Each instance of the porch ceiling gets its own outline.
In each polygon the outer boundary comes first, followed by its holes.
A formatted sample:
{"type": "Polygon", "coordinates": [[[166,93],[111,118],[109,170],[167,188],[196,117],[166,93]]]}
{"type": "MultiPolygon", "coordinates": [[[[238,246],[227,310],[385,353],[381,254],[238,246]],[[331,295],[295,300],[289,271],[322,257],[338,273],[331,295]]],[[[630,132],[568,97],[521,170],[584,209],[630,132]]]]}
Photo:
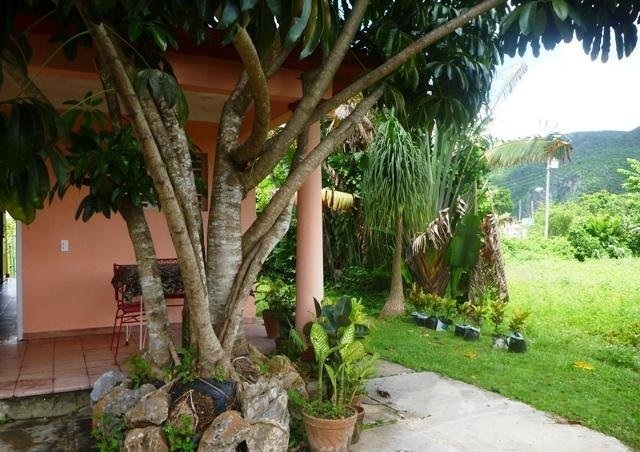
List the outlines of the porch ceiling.
{"type": "MultiPolygon", "coordinates": [[[[99,92],[103,89],[99,81],[94,78],[74,78],[74,79],[53,73],[42,73],[37,76],[36,81],[41,90],[49,97],[56,108],[65,109],[69,107],[62,104],[69,99],[81,100],[87,91],[99,92]]],[[[226,96],[216,93],[198,91],[198,92],[184,90],[189,106],[189,120],[196,121],[218,123],[226,96]]],[[[5,100],[17,97],[20,93],[18,86],[7,76],[0,90],[0,100],[5,100]]],[[[100,110],[106,110],[104,104],[100,110]]]]}

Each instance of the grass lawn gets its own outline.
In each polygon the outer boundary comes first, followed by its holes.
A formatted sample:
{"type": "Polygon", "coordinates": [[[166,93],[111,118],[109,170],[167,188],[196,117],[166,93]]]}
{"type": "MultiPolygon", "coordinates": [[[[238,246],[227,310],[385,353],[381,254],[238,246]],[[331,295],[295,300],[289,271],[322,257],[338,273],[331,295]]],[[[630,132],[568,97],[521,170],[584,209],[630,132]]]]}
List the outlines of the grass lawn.
{"type": "MultiPolygon", "coordinates": [[[[517,307],[532,312],[524,331],[528,341],[528,350],[524,355],[491,349],[491,326],[485,325],[480,343],[466,342],[454,336],[452,332],[439,333],[416,326],[407,318],[378,322],[374,333],[368,342],[368,347],[386,359],[414,369],[432,371],[488,389],[616,437],[635,449],[640,450],[640,314],[640,259],[579,262],[566,260],[546,260],[508,263],[507,268],[511,300],[510,309],[517,307]],[[594,368],[590,370],[574,366],[575,362],[584,362],[594,368]]],[[[365,298],[364,302],[375,310],[383,300],[379,297],[365,298]]]]}

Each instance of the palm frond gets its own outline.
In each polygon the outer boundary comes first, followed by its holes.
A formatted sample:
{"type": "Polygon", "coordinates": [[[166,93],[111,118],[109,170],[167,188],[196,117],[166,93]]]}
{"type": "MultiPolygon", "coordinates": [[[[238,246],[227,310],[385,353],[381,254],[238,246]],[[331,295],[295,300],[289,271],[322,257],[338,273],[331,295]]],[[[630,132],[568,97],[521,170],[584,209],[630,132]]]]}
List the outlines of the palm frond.
{"type": "Polygon", "coordinates": [[[489,166],[493,168],[510,167],[523,164],[534,163],[543,163],[553,158],[557,159],[562,162],[570,160],[573,149],[571,142],[557,137],[547,137],[545,138],[535,137],[530,138],[510,141],[502,143],[489,150],[486,154],[489,166]]]}

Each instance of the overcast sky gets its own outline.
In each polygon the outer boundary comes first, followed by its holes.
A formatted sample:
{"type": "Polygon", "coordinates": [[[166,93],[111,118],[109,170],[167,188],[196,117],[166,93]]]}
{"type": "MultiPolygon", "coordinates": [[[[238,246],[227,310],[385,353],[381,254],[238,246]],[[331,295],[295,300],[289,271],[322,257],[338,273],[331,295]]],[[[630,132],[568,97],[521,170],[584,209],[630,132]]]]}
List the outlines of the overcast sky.
{"type": "Polygon", "coordinates": [[[548,133],[554,131],[565,133],[580,131],[607,130],[630,130],[640,126],[640,48],[636,49],[629,58],[618,60],[613,43],[608,63],[593,61],[583,51],[580,43],[575,40],[568,44],[563,43],[550,52],[542,50],[539,58],[534,58],[529,49],[523,58],[507,59],[499,69],[497,78],[494,83],[494,90],[502,85],[501,77],[506,77],[516,63],[524,61],[529,69],[510,96],[499,106],[494,115],[495,119],[488,130],[495,138],[506,139],[548,133]]]}

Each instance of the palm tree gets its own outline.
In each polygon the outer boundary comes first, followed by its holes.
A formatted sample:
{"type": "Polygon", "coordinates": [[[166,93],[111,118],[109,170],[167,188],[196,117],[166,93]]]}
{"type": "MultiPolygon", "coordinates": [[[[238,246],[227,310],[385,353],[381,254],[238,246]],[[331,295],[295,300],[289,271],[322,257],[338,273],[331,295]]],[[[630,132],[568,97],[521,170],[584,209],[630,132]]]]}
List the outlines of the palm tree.
{"type": "Polygon", "coordinates": [[[393,112],[387,111],[381,115],[376,129],[376,134],[369,146],[369,165],[363,177],[362,192],[365,225],[374,235],[394,233],[392,269],[390,293],[381,314],[384,318],[405,313],[402,277],[402,268],[403,258],[402,253],[404,237],[415,233],[418,227],[424,224],[424,214],[427,208],[426,198],[423,194],[429,176],[427,163],[420,149],[416,145],[410,133],[404,129],[393,112]]]}

